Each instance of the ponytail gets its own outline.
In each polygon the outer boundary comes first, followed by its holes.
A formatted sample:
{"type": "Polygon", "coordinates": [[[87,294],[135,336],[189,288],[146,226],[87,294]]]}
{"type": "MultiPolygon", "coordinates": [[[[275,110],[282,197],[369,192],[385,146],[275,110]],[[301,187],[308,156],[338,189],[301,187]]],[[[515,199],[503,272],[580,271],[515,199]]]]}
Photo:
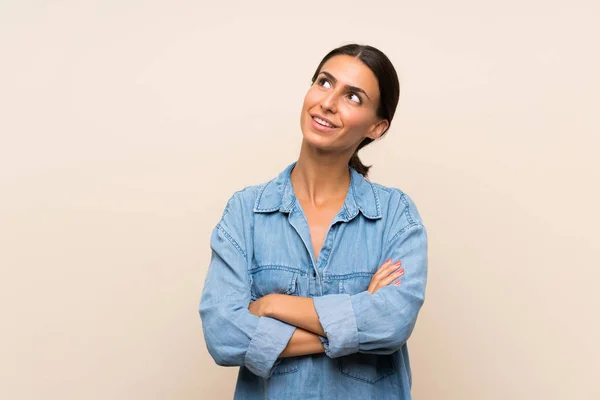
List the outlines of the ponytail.
{"type": "Polygon", "coordinates": [[[358,155],[359,150],[374,140],[366,137],[359,145],[356,150],[352,155],[349,161],[348,165],[366,178],[368,177],[368,173],[371,166],[367,166],[362,163],[358,155]]]}

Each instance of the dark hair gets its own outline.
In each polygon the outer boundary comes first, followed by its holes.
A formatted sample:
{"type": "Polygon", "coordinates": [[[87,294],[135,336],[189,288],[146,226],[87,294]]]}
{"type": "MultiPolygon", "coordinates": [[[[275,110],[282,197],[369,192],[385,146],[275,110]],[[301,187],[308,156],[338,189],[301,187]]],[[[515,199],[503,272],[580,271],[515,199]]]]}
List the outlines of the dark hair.
{"type": "MultiPolygon", "coordinates": [[[[396,109],[399,98],[400,87],[398,77],[396,71],[391,62],[385,54],[378,49],[368,45],[348,44],[332,50],[324,57],[318,66],[312,78],[312,82],[314,83],[322,67],[327,60],[337,55],[347,55],[355,57],[362,61],[373,72],[377,79],[380,93],[380,99],[376,115],[381,118],[387,119],[390,125],[396,109]]],[[[349,166],[353,168],[362,175],[366,177],[371,166],[364,165],[360,160],[357,153],[361,149],[374,140],[366,137],[358,146],[356,150],[349,160],[349,166]]],[[[383,134],[387,133],[388,127],[383,134]]]]}

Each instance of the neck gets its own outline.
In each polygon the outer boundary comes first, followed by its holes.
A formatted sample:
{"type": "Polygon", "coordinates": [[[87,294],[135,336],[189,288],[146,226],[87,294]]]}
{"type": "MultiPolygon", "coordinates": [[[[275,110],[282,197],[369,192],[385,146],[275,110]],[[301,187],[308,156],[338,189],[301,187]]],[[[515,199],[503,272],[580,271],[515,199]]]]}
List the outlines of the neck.
{"type": "Polygon", "coordinates": [[[338,201],[345,198],[350,182],[350,172],[348,166],[350,156],[345,154],[324,154],[316,149],[311,149],[303,143],[299,157],[297,162],[291,173],[291,179],[295,194],[298,199],[309,203],[314,206],[320,206],[328,203],[332,201],[338,201]]]}

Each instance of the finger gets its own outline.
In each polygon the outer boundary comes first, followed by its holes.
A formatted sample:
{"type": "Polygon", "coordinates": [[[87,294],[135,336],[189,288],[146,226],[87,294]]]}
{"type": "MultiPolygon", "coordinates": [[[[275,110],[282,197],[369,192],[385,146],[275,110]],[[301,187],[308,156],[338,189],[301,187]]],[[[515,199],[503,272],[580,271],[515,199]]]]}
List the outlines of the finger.
{"type": "Polygon", "coordinates": [[[392,266],[392,259],[388,259],[381,265],[377,271],[373,274],[371,283],[377,283],[372,281],[376,281],[382,277],[387,275],[385,272],[386,268],[388,268],[391,264],[392,266]]]}
{"type": "Polygon", "coordinates": [[[381,288],[387,286],[393,282],[395,280],[404,275],[404,271],[405,272],[403,268],[398,268],[398,269],[388,275],[387,277],[377,280],[371,289],[370,292],[372,294],[376,292],[381,288]]]}
{"type": "Polygon", "coordinates": [[[387,260],[378,268],[379,269],[375,272],[377,273],[381,271],[385,268],[392,264],[392,260],[391,258],[387,260]]]}
{"type": "Polygon", "coordinates": [[[398,269],[401,265],[401,261],[398,261],[385,267],[381,272],[382,278],[384,278],[388,276],[398,269]]]}
{"type": "Polygon", "coordinates": [[[384,263],[378,270],[375,274],[378,278],[384,277],[388,275],[394,270],[398,268],[399,264],[399,261],[394,263],[393,264],[390,258],[389,260],[384,263]]]}
{"type": "Polygon", "coordinates": [[[372,277],[367,291],[372,294],[376,292],[380,287],[386,286],[390,283],[382,284],[380,281],[385,278],[386,278],[401,266],[401,261],[399,261],[392,263],[392,259],[387,259],[380,267],[372,277]]]}
{"type": "Polygon", "coordinates": [[[396,271],[392,272],[389,276],[381,280],[380,283],[383,287],[388,285],[400,277],[404,275],[404,270],[405,269],[401,268],[396,271]]]}
{"type": "Polygon", "coordinates": [[[387,260],[377,273],[374,274],[367,290],[372,294],[377,291],[380,287],[387,286],[388,282],[384,284],[380,281],[390,276],[393,272],[399,268],[401,264],[401,261],[398,261],[392,264],[391,265],[390,260],[387,260]]]}
{"type": "Polygon", "coordinates": [[[367,291],[372,294],[376,287],[379,280],[374,277],[376,276],[373,276],[369,284],[367,291]]]}

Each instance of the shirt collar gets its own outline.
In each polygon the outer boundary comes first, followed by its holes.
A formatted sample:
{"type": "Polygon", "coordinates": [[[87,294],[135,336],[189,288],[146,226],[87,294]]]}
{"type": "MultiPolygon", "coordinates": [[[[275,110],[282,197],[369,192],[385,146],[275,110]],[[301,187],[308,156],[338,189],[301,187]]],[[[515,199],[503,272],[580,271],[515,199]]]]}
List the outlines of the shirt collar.
{"type": "MultiPolygon", "coordinates": [[[[366,217],[370,219],[377,219],[381,218],[380,202],[374,185],[354,169],[350,166],[351,178],[348,192],[343,207],[343,212],[340,216],[346,221],[353,219],[359,211],[366,217]]],[[[253,210],[254,212],[263,213],[278,211],[288,213],[294,208],[296,201],[291,182],[291,172],[297,162],[293,162],[282,171],[277,177],[263,185],[259,191],[253,210]]]]}

